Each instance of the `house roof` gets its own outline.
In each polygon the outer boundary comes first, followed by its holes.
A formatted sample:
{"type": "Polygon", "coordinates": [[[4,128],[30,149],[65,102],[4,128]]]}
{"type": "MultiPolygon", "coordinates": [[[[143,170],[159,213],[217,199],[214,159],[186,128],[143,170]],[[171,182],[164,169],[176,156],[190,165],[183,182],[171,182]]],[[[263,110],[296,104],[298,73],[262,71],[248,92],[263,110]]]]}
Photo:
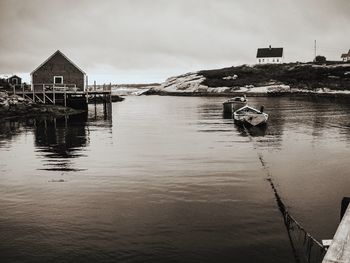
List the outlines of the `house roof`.
{"type": "Polygon", "coordinates": [[[18,76],[13,74],[0,74],[0,78],[3,79],[9,79],[15,77],[19,78],[20,79],[22,78],[18,76]]]}
{"type": "Polygon", "coordinates": [[[274,48],[268,47],[270,48],[258,48],[257,52],[257,56],[255,57],[259,58],[276,57],[282,57],[283,55],[283,48],[274,48]]]}
{"type": "Polygon", "coordinates": [[[36,71],[46,63],[53,57],[57,54],[60,54],[61,55],[66,59],[80,71],[84,74],[87,74],[72,61],[59,50],[58,50],[55,52],[42,63],[30,73],[32,74],[36,71]]]}
{"type": "Polygon", "coordinates": [[[14,78],[15,77],[20,79],[22,78],[16,75],[10,75],[12,76],[8,77],[8,79],[14,78]]]}

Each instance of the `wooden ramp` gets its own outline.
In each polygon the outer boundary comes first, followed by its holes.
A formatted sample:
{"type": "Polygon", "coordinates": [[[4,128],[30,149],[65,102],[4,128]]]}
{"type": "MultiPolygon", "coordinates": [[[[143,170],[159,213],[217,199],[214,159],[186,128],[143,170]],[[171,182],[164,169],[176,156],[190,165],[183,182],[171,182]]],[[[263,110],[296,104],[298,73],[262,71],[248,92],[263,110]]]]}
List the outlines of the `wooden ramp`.
{"type": "Polygon", "coordinates": [[[332,241],[328,250],[322,262],[323,263],[350,263],[350,207],[349,205],[340,223],[332,241]]]}

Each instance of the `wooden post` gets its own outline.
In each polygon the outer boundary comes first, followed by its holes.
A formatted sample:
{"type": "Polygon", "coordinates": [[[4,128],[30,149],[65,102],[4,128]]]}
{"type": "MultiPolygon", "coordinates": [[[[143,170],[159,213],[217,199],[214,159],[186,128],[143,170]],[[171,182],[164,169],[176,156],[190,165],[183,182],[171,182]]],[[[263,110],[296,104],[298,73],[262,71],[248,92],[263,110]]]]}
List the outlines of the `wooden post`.
{"type": "Polygon", "coordinates": [[[33,97],[33,102],[35,102],[35,86],[33,85],[32,93],[33,97]]]}
{"type": "Polygon", "coordinates": [[[15,95],[16,94],[15,85],[13,84],[12,83],[13,87],[13,94],[15,95]]]}
{"type": "Polygon", "coordinates": [[[95,97],[94,106],[95,120],[97,117],[97,108],[96,105],[97,107],[96,102],[96,94],[95,97]]]}
{"type": "Polygon", "coordinates": [[[45,105],[46,103],[45,90],[45,85],[43,85],[43,101],[45,105]]]}
{"type": "Polygon", "coordinates": [[[68,106],[67,105],[66,96],[66,87],[64,87],[64,107],[68,106]]]}
{"type": "Polygon", "coordinates": [[[96,91],[96,81],[94,79],[94,91],[96,91]]]}
{"type": "Polygon", "coordinates": [[[340,219],[341,221],[349,205],[350,201],[350,197],[344,197],[342,200],[341,204],[340,219]]]}
{"type": "Polygon", "coordinates": [[[68,117],[69,116],[65,115],[65,128],[67,128],[68,124],[68,117]]]}
{"type": "Polygon", "coordinates": [[[55,105],[56,104],[55,99],[55,88],[53,85],[53,104],[55,105]]]}

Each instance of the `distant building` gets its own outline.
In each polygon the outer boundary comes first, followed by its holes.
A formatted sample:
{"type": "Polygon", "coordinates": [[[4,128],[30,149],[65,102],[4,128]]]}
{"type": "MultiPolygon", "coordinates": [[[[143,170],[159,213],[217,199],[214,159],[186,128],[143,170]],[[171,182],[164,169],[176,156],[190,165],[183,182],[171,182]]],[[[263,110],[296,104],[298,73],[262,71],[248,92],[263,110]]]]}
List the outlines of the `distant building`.
{"type": "Polygon", "coordinates": [[[12,76],[7,79],[7,82],[13,85],[21,85],[22,81],[22,80],[19,76],[15,75],[12,76]]]}
{"type": "Polygon", "coordinates": [[[87,81],[87,77],[86,73],[82,70],[59,50],[58,50],[53,54],[34,70],[31,73],[31,77],[32,89],[42,89],[43,85],[50,87],[55,86],[61,87],[76,88],[76,89],[84,92],[87,87],[86,83],[87,81]]]}
{"type": "Polygon", "coordinates": [[[0,76],[0,91],[3,89],[7,88],[8,84],[7,79],[8,78],[4,76],[0,76]]]}
{"type": "Polygon", "coordinates": [[[11,75],[5,74],[7,75],[0,75],[0,85],[1,89],[12,89],[14,85],[15,86],[20,86],[22,83],[22,78],[16,75],[11,75]]]}
{"type": "Polygon", "coordinates": [[[350,61],[350,49],[349,51],[346,55],[346,53],[341,55],[341,58],[343,62],[347,62],[350,61]]]}
{"type": "Polygon", "coordinates": [[[256,57],[257,61],[257,64],[276,64],[283,63],[283,48],[272,48],[271,45],[267,48],[258,48],[256,57]]]}

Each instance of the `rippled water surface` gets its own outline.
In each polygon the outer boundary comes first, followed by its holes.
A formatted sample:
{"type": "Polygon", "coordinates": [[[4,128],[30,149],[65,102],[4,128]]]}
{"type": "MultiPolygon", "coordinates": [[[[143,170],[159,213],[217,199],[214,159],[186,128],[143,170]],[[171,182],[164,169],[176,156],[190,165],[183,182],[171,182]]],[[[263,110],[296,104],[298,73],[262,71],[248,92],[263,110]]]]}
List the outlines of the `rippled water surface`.
{"type": "Polygon", "coordinates": [[[176,97],[127,97],[124,102],[113,104],[111,109],[91,105],[87,115],[55,119],[41,119],[22,121],[1,121],[0,127],[0,262],[295,262],[285,226],[258,155],[262,156],[281,196],[292,214],[319,240],[332,238],[338,224],[341,197],[350,195],[350,117],[350,107],[348,102],[289,98],[249,98],[250,104],[257,107],[263,104],[270,115],[269,123],[266,129],[250,130],[251,138],[244,129],[235,126],[231,119],[222,118],[222,98],[176,97]]]}

